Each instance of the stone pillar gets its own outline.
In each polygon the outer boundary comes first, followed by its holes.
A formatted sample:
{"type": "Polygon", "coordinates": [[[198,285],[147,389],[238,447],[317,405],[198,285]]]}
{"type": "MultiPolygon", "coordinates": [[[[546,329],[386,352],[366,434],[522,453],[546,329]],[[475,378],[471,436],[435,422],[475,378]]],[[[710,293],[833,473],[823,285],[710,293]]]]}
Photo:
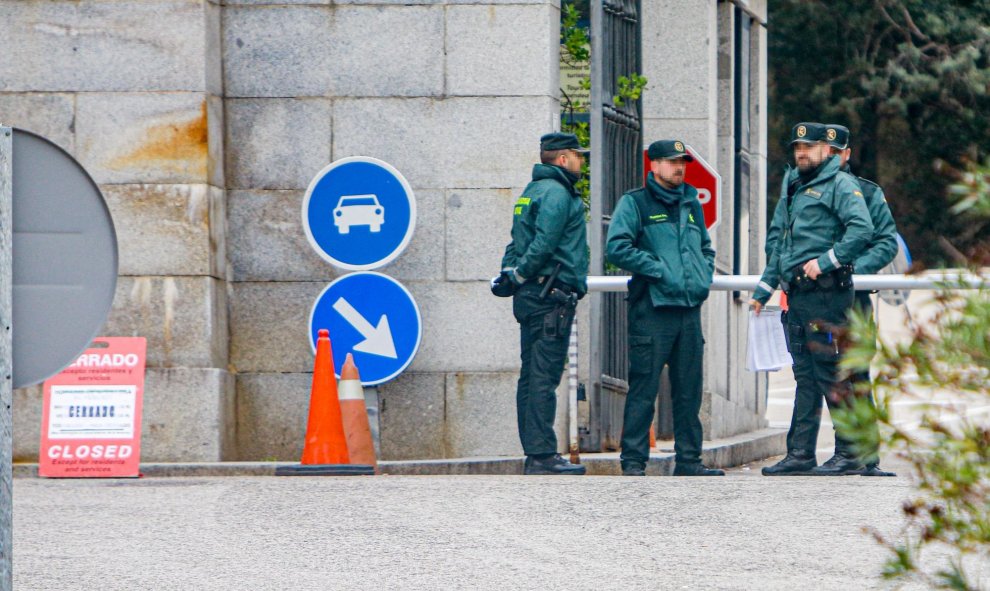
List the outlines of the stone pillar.
{"type": "MultiPolygon", "coordinates": [[[[113,307],[102,335],[147,337],[148,365],[144,406],[142,460],[216,461],[233,454],[234,416],[233,382],[228,370],[226,203],[223,174],[223,110],[220,68],[220,6],[215,0],[65,0],[43,1],[28,0],[0,6],[4,21],[15,24],[0,45],[7,58],[0,67],[0,111],[9,123],[43,134],[73,154],[100,186],[113,216],[119,241],[120,277],[113,307]]],[[[16,392],[15,454],[19,459],[36,461],[39,442],[41,386],[16,392]]]]}
{"type": "Polygon", "coordinates": [[[468,1],[400,4],[389,0],[339,0],[332,5],[286,5],[281,2],[227,3],[223,20],[223,66],[228,126],[226,160],[232,273],[231,362],[237,373],[239,454],[242,459],[297,459],[301,451],[313,358],[307,338],[308,315],[316,295],[339,273],[316,255],[305,240],[300,219],[301,202],[309,180],[331,160],[364,154],[390,162],[409,180],[418,201],[417,229],[406,252],[381,271],[404,283],[418,302],[424,323],[422,344],[415,360],[403,375],[381,387],[381,454],[387,459],[520,454],[515,422],[514,391],[518,367],[518,334],[509,303],[490,297],[486,282],[497,270],[509,234],[512,206],[538,157],[538,136],[557,127],[558,6],[552,0],[516,4],[468,1]]]}

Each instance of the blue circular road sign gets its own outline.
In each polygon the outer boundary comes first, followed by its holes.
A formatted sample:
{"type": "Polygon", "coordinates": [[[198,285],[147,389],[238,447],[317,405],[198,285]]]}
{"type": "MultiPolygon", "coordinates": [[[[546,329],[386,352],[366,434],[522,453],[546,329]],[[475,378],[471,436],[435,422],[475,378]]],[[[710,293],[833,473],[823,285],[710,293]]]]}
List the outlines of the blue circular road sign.
{"type": "Polygon", "coordinates": [[[411,363],[419,347],[422,333],[422,324],[419,310],[412,296],[405,287],[390,277],[374,272],[361,272],[346,275],[335,280],[326,287],[317,299],[311,311],[309,326],[310,345],[315,352],[318,330],[325,328],[329,330],[333,353],[335,371],[338,376],[347,353],[353,353],[363,386],[377,385],[395,378],[411,363]]]}
{"type": "Polygon", "coordinates": [[[348,270],[368,270],[380,267],[392,261],[406,248],[414,231],[416,216],[415,197],[407,181],[394,167],[378,159],[367,157],[349,157],[333,162],[316,175],[307,189],[302,206],[303,225],[309,242],[319,255],[333,265],[348,270]]]}

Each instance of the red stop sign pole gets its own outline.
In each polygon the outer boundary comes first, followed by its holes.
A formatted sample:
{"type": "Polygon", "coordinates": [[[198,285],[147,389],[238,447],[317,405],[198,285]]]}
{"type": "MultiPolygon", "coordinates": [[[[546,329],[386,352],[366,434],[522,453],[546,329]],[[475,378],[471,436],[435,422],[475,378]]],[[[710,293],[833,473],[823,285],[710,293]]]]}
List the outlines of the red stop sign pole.
{"type": "MultiPolygon", "coordinates": [[[[685,150],[692,155],[695,160],[687,163],[685,174],[685,182],[695,187],[698,191],[698,199],[702,206],[706,227],[709,231],[718,224],[719,220],[721,189],[721,178],[717,171],[694,150],[691,146],[687,145],[685,150]]],[[[643,153],[644,161],[644,185],[650,172],[650,161],[645,149],[643,153]]]]}

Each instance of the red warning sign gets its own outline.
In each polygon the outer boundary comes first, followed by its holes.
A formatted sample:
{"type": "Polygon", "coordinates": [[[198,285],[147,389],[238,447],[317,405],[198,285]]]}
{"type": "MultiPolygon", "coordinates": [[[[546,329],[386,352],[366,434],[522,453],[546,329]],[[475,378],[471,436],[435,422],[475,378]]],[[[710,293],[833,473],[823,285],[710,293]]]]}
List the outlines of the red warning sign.
{"type": "Polygon", "coordinates": [[[44,383],[43,409],[39,474],[46,477],[139,477],[141,417],[145,371],[146,340],[142,337],[100,337],[67,368],[44,383]]]}

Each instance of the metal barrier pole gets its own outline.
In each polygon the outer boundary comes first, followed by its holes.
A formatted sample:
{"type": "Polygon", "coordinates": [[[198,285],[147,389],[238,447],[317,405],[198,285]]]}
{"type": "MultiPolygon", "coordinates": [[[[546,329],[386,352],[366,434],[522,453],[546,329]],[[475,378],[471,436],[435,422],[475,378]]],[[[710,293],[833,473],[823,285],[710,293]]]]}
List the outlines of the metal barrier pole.
{"type": "Polygon", "coordinates": [[[572,324],[568,350],[568,422],[570,463],[580,464],[577,418],[578,420],[578,411],[577,396],[578,390],[578,328],[577,315],[575,314],[572,324]]]}
{"type": "MultiPolygon", "coordinates": [[[[855,288],[859,290],[892,290],[896,289],[917,290],[927,290],[938,289],[945,284],[949,284],[958,289],[971,289],[990,288],[990,277],[984,277],[968,271],[952,270],[945,270],[922,275],[894,275],[886,274],[864,275],[855,275],[853,279],[855,288]]],[[[713,278],[711,291],[754,291],[760,279],[759,275],[718,275],[713,278]]],[[[630,276],[589,276],[587,279],[589,292],[627,292],[630,276]]]]}

